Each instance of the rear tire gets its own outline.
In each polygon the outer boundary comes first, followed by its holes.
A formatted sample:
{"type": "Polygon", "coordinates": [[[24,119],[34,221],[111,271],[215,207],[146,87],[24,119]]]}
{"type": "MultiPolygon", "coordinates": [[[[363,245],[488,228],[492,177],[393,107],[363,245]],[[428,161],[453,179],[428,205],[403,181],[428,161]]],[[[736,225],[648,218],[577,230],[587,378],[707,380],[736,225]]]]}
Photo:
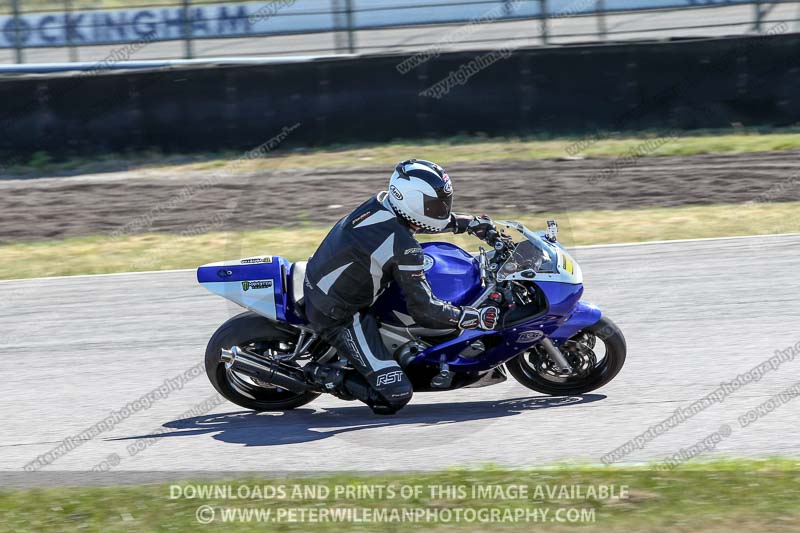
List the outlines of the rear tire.
{"type": "Polygon", "coordinates": [[[222,324],[212,336],[207,346],[205,357],[205,365],[207,376],[216,390],[228,400],[242,407],[259,411],[276,411],[292,409],[306,404],[317,398],[320,394],[315,392],[295,393],[284,389],[260,387],[228,370],[220,359],[221,349],[229,349],[233,346],[243,347],[255,343],[265,344],[294,343],[295,339],[292,335],[275,327],[271,321],[257,314],[248,311],[235,316],[222,324]]]}
{"type": "Polygon", "coordinates": [[[587,376],[578,378],[570,378],[560,383],[556,383],[551,379],[547,379],[540,374],[530,360],[531,352],[524,352],[505,364],[508,370],[516,380],[526,387],[535,391],[554,396],[579,395],[595,390],[609,383],[619,372],[622,368],[626,358],[626,341],[621,331],[611,320],[603,316],[597,323],[579,332],[574,338],[584,332],[590,333],[605,344],[605,357],[587,376]]]}

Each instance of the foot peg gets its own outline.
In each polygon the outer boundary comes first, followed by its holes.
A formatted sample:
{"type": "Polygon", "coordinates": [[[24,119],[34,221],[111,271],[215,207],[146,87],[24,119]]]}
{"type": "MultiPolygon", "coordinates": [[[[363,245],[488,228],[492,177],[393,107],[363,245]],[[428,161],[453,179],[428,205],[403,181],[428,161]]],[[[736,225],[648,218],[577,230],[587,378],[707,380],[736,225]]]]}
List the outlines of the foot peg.
{"type": "Polygon", "coordinates": [[[440,370],[439,374],[433,377],[430,383],[431,388],[444,389],[449,388],[452,384],[454,374],[449,369],[449,365],[445,361],[444,355],[442,355],[440,361],[440,370]]]}
{"type": "Polygon", "coordinates": [[[430,384],[432,388],[444,389],[448,388],[452,385],[453,377],[453,373],[448,370],[443,370],[432,379],[430,384]]]}

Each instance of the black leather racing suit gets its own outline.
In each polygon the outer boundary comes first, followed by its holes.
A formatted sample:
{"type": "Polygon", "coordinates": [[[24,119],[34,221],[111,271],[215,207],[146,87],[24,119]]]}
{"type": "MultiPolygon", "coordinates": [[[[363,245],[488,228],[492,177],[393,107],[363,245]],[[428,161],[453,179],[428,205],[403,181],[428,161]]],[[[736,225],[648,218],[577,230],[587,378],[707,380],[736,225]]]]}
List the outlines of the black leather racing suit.
{"type": "MultiPolygon", "coordinates": [[[[381,404],[395,411],[405,405],[412,397],[412,386],[402,370],[382,342],[376,319],[368,310],[392,279],[399,284],[405,296],[409,313],[419,326],[442,329],[457,327],[462,309],[435,298],[425,277],[422,250],[406,222],[394,213],[383,192],[362,204],[349,215],[338,222],[326,237],[307,265],[304,294],[306,303],[306,314],[313,328],[357,369],[366,380],[370,390],[363,390],[354,395],[374,407],[381,404]]],[[[465,232],[472,217],[451,215],[451,220],[444,231],[465,232]]]]}

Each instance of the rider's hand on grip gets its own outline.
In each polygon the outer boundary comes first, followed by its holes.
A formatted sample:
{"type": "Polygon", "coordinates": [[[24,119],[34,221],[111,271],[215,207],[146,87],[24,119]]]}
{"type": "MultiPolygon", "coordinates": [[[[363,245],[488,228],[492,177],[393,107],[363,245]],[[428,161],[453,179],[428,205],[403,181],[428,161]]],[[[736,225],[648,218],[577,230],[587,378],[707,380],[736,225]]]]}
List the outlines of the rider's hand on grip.
{"type": "Polygon", "coordinates": [[[467,227],[467,232],[483,240],[487,240],[492,234],[497,235],[495,226],[491,219],[486,215],[482,215],[479,217],[474,217],[467,227]]]}
{"type": "Polygon", "coordinates": [[[478,309],[473,307],[464,307],[462,313],[458,326],[462,329],[474,329],[478,328],[484,330],[491,330],[495,329],[499,315],[499,308],[494,306],[489,306],[478,309]]]}

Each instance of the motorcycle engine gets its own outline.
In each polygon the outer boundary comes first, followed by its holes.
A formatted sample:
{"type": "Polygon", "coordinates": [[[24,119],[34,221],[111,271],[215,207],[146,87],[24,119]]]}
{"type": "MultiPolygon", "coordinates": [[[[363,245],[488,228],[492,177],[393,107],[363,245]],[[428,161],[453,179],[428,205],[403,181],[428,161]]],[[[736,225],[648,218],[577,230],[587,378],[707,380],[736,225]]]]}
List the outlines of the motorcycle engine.
{"type": "Polygon", "coordinates": [[[412,361],[416,358],[418,354],[422,352],[430,346],[426,344],[415,340],[414,341],[410,341],[402,345],[395,353],[395,358],[403,369],[412,361]]]}

